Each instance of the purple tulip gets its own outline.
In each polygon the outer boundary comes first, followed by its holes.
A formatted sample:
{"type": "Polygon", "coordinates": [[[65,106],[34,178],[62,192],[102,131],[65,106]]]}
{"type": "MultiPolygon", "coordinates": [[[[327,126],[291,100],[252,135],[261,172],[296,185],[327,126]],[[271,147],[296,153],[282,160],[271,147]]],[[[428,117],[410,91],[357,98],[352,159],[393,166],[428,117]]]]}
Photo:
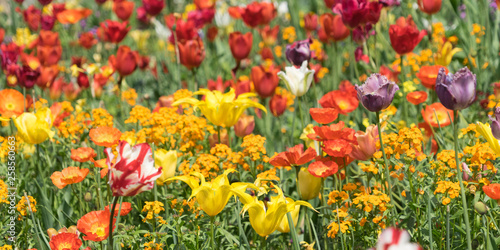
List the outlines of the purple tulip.
{"type": "Polygon", "coordinates": [[[304,60],[305,61],[309,61],[311,57],[310,44],[312,42],[311,38],[304,40],[295,42],[291,45],[287,45],[286,48],[286,57],[293,65],[297,66],[301,66],[304,60]]]}
{"type": "Polygon", "coordinates": [[[491,129],[492,133],[495,138],[500,140],[500,107],[497,107],[495,110],[495,116],[494,118],[490,116],[489,117],[492,123],[491,124],[491,129]]]}
{"type": "Polygon", "coordinates": [[[466,66],[454,74],[450,74],[446,75],[444,68],[441,68],[437,77],[435,90],[440,101],[447,109],[454,110],[460,110],[464,109],[468,107],[472,104],[475,99],[476,93],[476,77],[466,66]]]}
{"type": "Polygon", "coordinates": [[[395,93],[399,88],[394,82],[390,81],[384,76],[380,74],[376,73],[371,75],[365,82],[362,86],[355,86],[357,91],[358,98],[366,109],[373,112],[378,112],[386,108],[391,104],[394,97],[395,93]]]}

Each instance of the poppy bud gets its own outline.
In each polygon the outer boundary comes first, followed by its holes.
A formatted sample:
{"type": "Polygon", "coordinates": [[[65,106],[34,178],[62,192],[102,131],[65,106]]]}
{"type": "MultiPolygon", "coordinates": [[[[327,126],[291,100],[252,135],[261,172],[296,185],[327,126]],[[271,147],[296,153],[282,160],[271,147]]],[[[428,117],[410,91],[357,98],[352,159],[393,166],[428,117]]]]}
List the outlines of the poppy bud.
{"type": "Polygon", "coordinates": [[[233,57],[237,60],[235,61],[240,61],[248,57],[252,47],[252,44],[253,36],[251,32],[246,32],[248,33],[243,34],[240,32],[232,32],[229,36],[229,44],[233,57]]]}
{"type": "Polygon", "coordinates": [[[87,202],[91,202],[92,200],[92,194],[90,192],[86,192],[84,196],[84,200],[87,202]]]}
{"type": "Polygon", "coordinates": [[[474,208],[479,214],[484,215],[488,212],[489,209],[488,208],[483,202],[479,201],[474,204],[474,208]]]}
{"type": "Polygon", "coordinates": [[[447,108],[453,110],[460,110],[464,109],[468,107],[474,102],[476,95],[476,75],[471,72],[466,66],[454,74],[450,74],[446,75],[444,68],[440,68],[436,81],[436,92],[439,99],[442,104],[447,108]]]}

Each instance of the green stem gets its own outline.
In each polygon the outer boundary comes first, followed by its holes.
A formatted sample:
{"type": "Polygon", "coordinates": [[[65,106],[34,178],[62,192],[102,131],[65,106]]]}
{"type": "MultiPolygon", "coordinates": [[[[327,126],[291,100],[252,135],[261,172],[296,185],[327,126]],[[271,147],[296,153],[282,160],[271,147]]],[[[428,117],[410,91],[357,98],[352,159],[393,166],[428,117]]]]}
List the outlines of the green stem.
{"type": "Polygon", "coordinates": [[[109,249],[112,250],[114,246],[113,245],[113,224],[114,212],[118,201],[118,197],[113,197],[113,203],[110,212],[109,232],[108,239],[109,237],[109,249]]]}
{"type": "Polygon", "coordinates": [[[432,250],[433,250],[433,244],[432,229],[432,225],[431,208],[431,198],[429,193],[428,199],[427,210],[428,222],[429,240],[429,249],[432,250]]]}
{"type": "Polygon", "coordinates": [[[465,191],[462,179],[462,173],[460,168],[460,164],[458,156],[458,111],[453,111],[453,114],[455,117],[453,129],[454,139],[455,159],[458,179],[459,181],[460,188],[462,200],[463,211],[465,223],[467,246],[469,250],[472,250],[471,240],[470,225],[469,221],[467,205],[467,201],[465,193],[465,191]]]}
{"type": "Polygon", "coordinates": [[[303,113],[302,106],[300,102],[300,97],[297,97],[297,103],[299,110],[299,114],[301,122],[301,128],[302,130],[305,126],[304,124],[303,113]]]}
{"type": "MultiPolygon", "coordinates": [[[[395,209],[396,205],[395,207],[394,200],[392,194],[392,186],[390,177],[389,166],[383,143],[383,138],[380,120],[380,110],[376,112],[377,125],[379,136],[380,145],[380,149],[382,152],[384,160],[385,170],[386,177],[388,185],[388,193],[391,203],[392,207],[390,212],[389,210],[389,214],[391,213],[392,209],[395,209]]],[[[393,219],[393,223],[395,226],[394,217],[393,219]]]]}
{"type": "Polygon", "coordinates": [[[241,223],[241,218],[239,214],[238,215],[238,211],[240,211],[240,202],[237,198],[236,204],[237,202],[237,207],[235,207],[235,213],[237,217],[237,222],[238,224],[240,237],[243,238],[243,242],[245,243],[246,249],[249,249],[249,245],[250,246],[247,238],[245,234],[245,232],[241,223]]]}
{"type": "Polygon", "coordinates": [[[493,249],[492,245],[491,244],[489,231],[489,227],[487,221],[486,216],[482,216],[483,217],[483,221],[485,228],[486,232],[485,239],[486,237],[487,248],[485,249],[493,249]]]}
{"type": "Polygon", "coordinates": [[[211,216],[213,217],[210,217],[211,233],[211,249],[216,249],[215,246],[215,239],[214,226],[215,216],[211,216]]]}
{"type": "Polygon", "coordinates": [[[446,249],[448,250],[452,249],[450,247],[450,209],[449,205],[447,205],[446,210],[446,249]]]}
{"type": "Polygon", "coordinates": [[[401,83],[400,83],[403,88],[403,98],[402,102],[403,108],[403,115],[406,126],[408,126],[408,107],[406,99],[406,92],[404,88],[404,81],[405,77],[404,72],[404,55],[400,55],[401,59],[400,65],[401,71],[400,70],[401,79],[401,83]]]}
{"type": "Polygon", "coordinates": [[[218,144],[219,144],[223,143],[221,141],[221,127],[219,126],[217,126],[217,130],[218,140],[218,144]]]}
{"type": "Polygon", "coordinates": [[[293,221],[292,217],[290,212],[287,213],[287,218],[289,226],[290,232],[292,239],[292,245],[294,250],[300,250],[299,242],[298,238],[293,221]]]}

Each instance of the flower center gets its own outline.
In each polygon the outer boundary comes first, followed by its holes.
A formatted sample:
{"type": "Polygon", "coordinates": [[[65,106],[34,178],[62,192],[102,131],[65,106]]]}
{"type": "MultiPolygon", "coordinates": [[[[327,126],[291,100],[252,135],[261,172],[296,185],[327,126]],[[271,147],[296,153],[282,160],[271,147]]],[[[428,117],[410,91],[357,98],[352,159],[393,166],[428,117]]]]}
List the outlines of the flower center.
{"type": "Polygon", "coordinates": [[[6,107],[7,110],[14,110],[15,109],[15,105],[12,103],[7,103],[5,107],[6,107]]]}

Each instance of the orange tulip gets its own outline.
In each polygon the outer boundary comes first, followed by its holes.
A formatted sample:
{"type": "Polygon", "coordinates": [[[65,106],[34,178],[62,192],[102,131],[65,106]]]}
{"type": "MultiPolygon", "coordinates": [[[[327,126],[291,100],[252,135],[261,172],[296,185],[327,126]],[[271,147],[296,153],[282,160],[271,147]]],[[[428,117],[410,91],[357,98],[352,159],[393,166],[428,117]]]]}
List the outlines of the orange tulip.
{"type": "Polygon", "coordinates": [[[231,51],[233,56],[238,62],[248,57],[252,47],[252,44],[253,36],[251,32],[245,33],[247,34],[243,34],[240,32],[232,32],[229,36],[229,43],[231,51]]]}
{"type": "Polygon", "coordinates": [[[279,83],[279,78],[277,73],[281,70],[272,65],[270,67],[266,67],[262,66],[254,66],[251,70],[251,79],[255,88],[255,90],[261,97],[266,98],[273,95],[275,92],[275,90],[279,83]]]}
{"type": "Polygon", "coordinates": [[[331,39],[336,42],[336,41],[340,41],[345,39],[346,38],[350,35],[350,30],[346,27],[342,21],[342,17],[339,15],[334,15],[330,13],[326,13],[326,14],[321,15],[320,20],[321,28],[325,30],[324,31],[328,38],[331,39]]]}
{"type": "Polygon", "coordinates": [[[262,29],[260,31],[261,37],[262,35],[262,40],[266,46],[271,46],[275,44],[276,43],[279,31],[279,25],[277,25],[272,28],[270,26],[266,26],[262,29]]]}
{"type": "Polygon", "coordinates": [[[318,17],[316,14],[312,13],[306,13],[308,14],[304,15],[304,29],[308,32],[314,31],[317,29],[318,23],[318,17]]]}
{"type": "Polygon", "coordinates": [[[234,129],[235,135],[242,138],[252,133],[254,129],[255,125],[254,116],[242,114],[242,115],[238,121],[234,126],[234,129]]]}
{"type": "Polygon", "coordinates": [[[271,111],[272,114],[276,117],[278,117],[282,115],[285,111],[287,107],[287,99],[286,97],[281,95],[276,94],[270,99],[269,103],[269,107],[271,111]]]}
{"type": "Polygon", "coordinates": [[[52,84],[59,73],[59,66],[57,65],[51,65],[53,66],[41,67],[40,68],[40,75],[37,80],[37,84],[40,88],[44,89],[48,87],[52,84]]]}
{"type": "Polygon", "coordinates": [[[214,8],[216,0],[193,0],[194,3],[198,9],[209,9],[214,8]]]}
{"type": "Polygon", "coordinates": [[[429,89],[433,89],[435,88],[436,80],[440,68],[445,68],[445,73],[448,74],[449,72],[447,68],[439,65],[434,65],[432,66],[422,66],[419,71],[416,75],[420,80],[423,86],[429,89]]]}
{"type": "Polygon", "coordinates": [[[74,24],[85,18],[86,18],[92,14],[92,10],[86,8],[82,8],[80,9],[67,9],[62,11],[58,13],[56,17],[58,21],[62,24],[74,24]]]}
{"type": "Polygon", "coordinates": [[[197,67],[201,64],[205,57],[205,51],[202,39],[198,37],[195,39],[183,41],[178,43],[180,63],[190,70],[197,67]]]}
{"type": "Polygon", "coordinates": [[[411,103],[415,105],[421,104],[422,103],[426,101],[428,96],[427,92],[423,91],[415,91],[407,94],[406,99],[411,103]]]}
{"type": "Polygon", "coordinates": [[[438,126],[444,127],[450,125],[454,118],[453,117],[453,111],[445,108],[441,103],[434,103],[432,104],[427,106],[423,109],[422,109],[421,113],[424,119],[424,121],[433,127],[440,127],[438,126]],[[451,116],[451,121],[450,119],[451,116]]]}
{"type": "Polygon", "coordinates": [[[89,173],[89,169],[81,169],[77,167],[69,167],[67,168],[66,168],[61,171],[57,171],[53,173],[50,177],[54,185],[60,189],[64,188],[66,185],[78,183],[84,180],[88,173],[89,173]]]}
{"type": "Polygon", "coordinates": [[[425,13],[431,15],[436,13],[440,11],[442,3],[442,0],[418,0],[417,2],[420,10],[425,13]]]}

